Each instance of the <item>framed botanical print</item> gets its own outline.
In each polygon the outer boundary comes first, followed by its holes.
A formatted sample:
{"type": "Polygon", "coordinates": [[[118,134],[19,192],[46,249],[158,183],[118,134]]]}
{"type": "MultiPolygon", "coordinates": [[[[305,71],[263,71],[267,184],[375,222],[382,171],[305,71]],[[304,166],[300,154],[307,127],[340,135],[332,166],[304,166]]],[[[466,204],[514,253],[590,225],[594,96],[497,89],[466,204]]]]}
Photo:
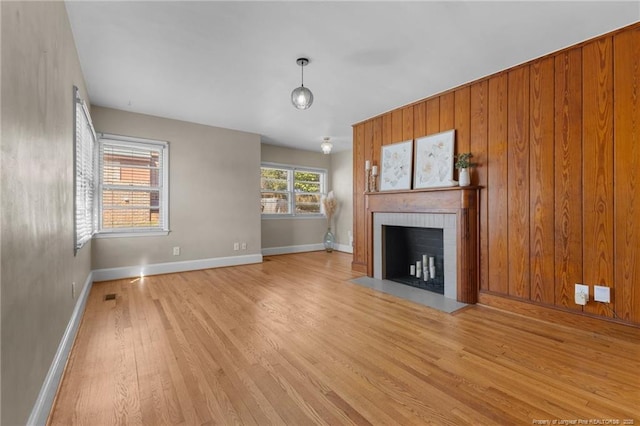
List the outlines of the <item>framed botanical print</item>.
{"type": "Polygon", "coordinates": [[[380,191],[391,190],[402,190],[411,189],[411,181],[412,171],[411,171],[413,155],[413,140],[409,140],[399,143],[382,146],[380,186],[380,191]]]}
{"type": "Polygon", "coordinates": [[[416,139],[415,158],[414,189],[436,187],[444,187],[455,186],[456,182],[453,179],[455,129],[416,139]]]}

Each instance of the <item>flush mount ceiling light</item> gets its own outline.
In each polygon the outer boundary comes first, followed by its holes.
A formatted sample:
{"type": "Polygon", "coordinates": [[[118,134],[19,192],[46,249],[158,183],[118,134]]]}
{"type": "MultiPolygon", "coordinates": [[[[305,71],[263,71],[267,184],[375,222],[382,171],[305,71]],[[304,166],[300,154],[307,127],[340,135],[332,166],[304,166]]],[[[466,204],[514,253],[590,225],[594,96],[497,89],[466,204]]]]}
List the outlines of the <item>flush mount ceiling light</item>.
{"type": "Polygon", "coordinates": [[[312,105],[313,101],[313,95],[311,91],[304,86],[304,68],[310,61],[306,58],[298,58],[296,62],[301,68],[302,77],[302,81],[301,86],[293,90],[291,95],[292,103],[297,109],[303,110],[307,109],[312,105]]]}
{"type": "Polygon", "coordinates": [[[323,142],[320,144],[323,153],[326,154],[330,154],[333,146],[331,142],[329,141],[330,139],[329,137],[325,137],[323,142]]]}

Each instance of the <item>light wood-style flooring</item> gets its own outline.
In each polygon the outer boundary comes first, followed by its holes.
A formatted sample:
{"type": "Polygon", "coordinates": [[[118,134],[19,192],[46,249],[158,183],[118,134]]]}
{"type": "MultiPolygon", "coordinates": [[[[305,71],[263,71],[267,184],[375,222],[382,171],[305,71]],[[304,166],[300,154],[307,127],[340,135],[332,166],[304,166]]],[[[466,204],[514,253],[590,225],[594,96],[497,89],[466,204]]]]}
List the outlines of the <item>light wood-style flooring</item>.
{"type": "Polygon", "coordinates": [[[348,282],[358,274],[350,270],[350,254],[316,252],[268,257],[260,264],[97,283],[93,286],[82,323],[49,422],[53,425],[165,424],[326,425],[354,424],[395,425],[529,425],[542,421],[617,421],[640,425],[640,329],[599,321],[584,328],[552,323],[476,305],[450,315],[348,282]],[[104,301],[105,294],[116,293],[116,300],[104,301]]]}

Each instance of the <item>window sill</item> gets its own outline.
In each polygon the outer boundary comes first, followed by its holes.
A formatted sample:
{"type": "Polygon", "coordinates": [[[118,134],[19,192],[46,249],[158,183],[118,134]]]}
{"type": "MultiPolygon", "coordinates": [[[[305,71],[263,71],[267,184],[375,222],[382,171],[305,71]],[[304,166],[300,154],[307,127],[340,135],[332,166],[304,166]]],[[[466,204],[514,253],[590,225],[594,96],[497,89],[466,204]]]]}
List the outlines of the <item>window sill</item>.
{"type": "Polygon", "coordinates": [[[105,238],[118,238],[141,237],[166,236],[171,232],[167,230],[159,230],[157,231],[150,231],[128,232],[125,231],[121,232],[108,232],[97,233],[93,236],[98,239],[105,238]]]}
{"type": "Polygon", "coordinates": [[[262,214],[260,219],[269,219],[267,220],[276,219],[301,219],[305,220],[312,219],[321,219],[326,220],[326,216],[321,214],[315,215],[288,215],[266,214],[262,214]]]}

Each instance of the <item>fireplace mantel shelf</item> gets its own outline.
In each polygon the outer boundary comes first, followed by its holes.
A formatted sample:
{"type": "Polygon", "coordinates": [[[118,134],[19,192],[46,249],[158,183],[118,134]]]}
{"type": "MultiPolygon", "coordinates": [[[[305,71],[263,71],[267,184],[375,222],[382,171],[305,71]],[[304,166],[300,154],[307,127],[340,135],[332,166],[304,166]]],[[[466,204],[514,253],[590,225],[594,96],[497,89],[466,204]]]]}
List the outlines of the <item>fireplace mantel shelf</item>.
{"type": "Polygon", "coordinates": [[[457,229],[457,294],[458,301],[465,303],[477,303],[478,289],[479,200],[480,186],[469,186],[463,187],[455,186],[453,187],[429,188],[424,189],[371,192],[365,193],[366,223],[367,236],[366,243],[368,250],[367,274],[373,277],[373,217],[374,213],[386,212],[391,213],[447,213],[456,215],[457,229]]]}

